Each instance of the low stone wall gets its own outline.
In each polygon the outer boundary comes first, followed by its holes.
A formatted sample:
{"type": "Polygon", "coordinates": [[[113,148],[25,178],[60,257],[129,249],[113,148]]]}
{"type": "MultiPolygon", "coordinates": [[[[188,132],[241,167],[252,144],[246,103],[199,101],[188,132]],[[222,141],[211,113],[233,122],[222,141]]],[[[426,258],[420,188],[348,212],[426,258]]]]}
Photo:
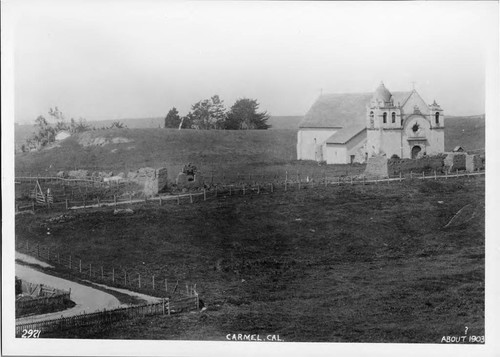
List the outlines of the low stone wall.
{"type": "Polygon", "coordinates": [[[415,159],[389,159],[388,163],[389,171],[390,176],[396,176],[400,174],[407,174],[411,172],[414,173],[431,172],[444,173],[444,164],[445,156],[443,153],[442,155],[430,156],[425,156],[421,158],[415,159]]]}
{"type": "Polygon", "coordinates": [[[452,152],[454,153],[446,153],[447,155],[444,161],[444,165],[447,171],[452,172],[458,170],[465,170],[466,168],[466,158],[467,154],[465,153],[458,153],[452,152]]]}
{"type": "Polygon", "coordinates": [[[177,177],[176,182],[177,188],[181,189],[185,188],[188,189],[197,188],[201,186],[200,181],[200,176],[198,175],[185,175],[187,174],[180,172],[177,177]]]}
{"type": "Polygon", "coordinates": [[[473,172],[478,170],[482,170],[484,167],[483,161],[480,155],[467,155],[466,158],[466,170],[470,172],[473,172]]]}
{"type": "Polygon", "coordinates": [[[144,186],[144,194],[147,196],[153,196],[166,189],[168,182],[167,168],[160,168],[156,169],[152,168],[141,168],[140,170],[134,171],[129,172],[127,176],[128,180],[139,184],[144,186]]]}
{"type": "Polygon", "coordinates": [[[389,176],[388,160],[386,156],[374,156],[369,158],[367,162],[366,168],[364,173],[367,178],[385,178],[389,176]]]}

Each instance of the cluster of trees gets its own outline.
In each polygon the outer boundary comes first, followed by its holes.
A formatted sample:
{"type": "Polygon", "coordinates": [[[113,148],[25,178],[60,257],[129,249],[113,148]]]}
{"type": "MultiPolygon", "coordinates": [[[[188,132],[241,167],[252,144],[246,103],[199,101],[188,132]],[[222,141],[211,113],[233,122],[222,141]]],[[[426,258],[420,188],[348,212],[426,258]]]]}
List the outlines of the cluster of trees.
{"type": "Polygon", "coordinates": [[[49,116],[49,121],[42,114],[35,119],[35,132],[30,138],[26,139],[26,143],[20,147],[23,152],[43,147],[55,141],[56,135],[62,131],[67,131],[72,134],[79,133],[91,130],[122,128],[126,127],[124,124],[118,121],[113,122],[110,127],[104,127],[96,129],[94,126],[90,126],[85,119],[81,118],[77,121],[72,117],[68,123],[61,111],[60,111],[57,106],[54,109],[50,108],[48,112],[49,116]]]}
{"type": "Polygon", "coordinates": [[[185,117],[180,117],[178,110],[174,107],[170,110],[165,118],[164,124],[165,128],[188,128],[204,130],[216,129],[217,130],[237,130],[260,129],[267,129],[271,126],[266,123],[271,116],[266,112],[258,112],[259,105],[257,100],[245,98],[237,100],[229,110],[226,109],[223,102],[217,94],[208,99],[202,100],[192,105],[191,110],[185,117]]]}

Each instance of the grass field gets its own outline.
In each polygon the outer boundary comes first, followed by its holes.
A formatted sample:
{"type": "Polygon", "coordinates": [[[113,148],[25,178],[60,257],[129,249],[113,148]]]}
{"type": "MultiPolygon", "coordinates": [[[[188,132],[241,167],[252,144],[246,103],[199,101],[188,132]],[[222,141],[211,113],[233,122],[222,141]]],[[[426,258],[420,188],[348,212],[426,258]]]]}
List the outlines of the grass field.
{"type": "MultiPolygon", "coordinates": [[[[102,171],[125,172],[143,167],[168,167],[170,180],[174,180],[177,174],[186,163],[191,162],[208,175],[212,173],[229,175],[244,174],[279,174],[283,176],[287,170],[290,174],[300,171],[303,175],[317,175],[326,172],[331,175],[345,174],[346,169],[354,174],[359,172],[349,168],[331,165],[318,171],[316,162],[296,161],[297,129],[285,129],[250,131],[204,131],[145,128],[143,129],[126,129],[93,131],[67,139],[58,146],[37,152],[15,154],[15,175],[43,175],[54,174],[61,170],[78,169],[86,169],[94,171],[102,171]],[[128,143],[112,143],[102,146],[89,146],[81,145],[98,138],[110,140],[119,137],[132,141],[128,143]]],[[[447,119],[445,133],[446,150],[451,151],[456,145],[462,145],[468,150],[484,151],[484,140],[485,134],[484,115],[475,117],[459,117],[447,119]]],[[[282,122],[295,122],[293,117],[283,117],[282,122]]]]}
{"type": "Polygon", "coordinates": [[[413,182],[374,186],[320,187],[293,192],[277,192],[269,195],[233,196],[194,205],[136,206],[134,215],[126,217],[114,216],[111,208],[74,212],[76,218],[62,223],[49,223],[50,213],[16,217],[16,239],[21,243],[25,240],[36,241],[64,254],[78,254],[97,266],[107,261],[117,265],[132,266],[148,274],[171,275],[196,283],[207,308],[206,312],[166,318],[159,317],[126,321],[103,330],[62,331],[45,337],[224,340],[228,333],[277,334],[286,341],[440,343],[442,336],[463,334],[464,327],[469,326],[469,334],[484,335],[484,207],[484,178],[465,178],[442,181],[413,182]],[[449,228],[442,228],[466,204],[478,205],[477,215],[469,222],[449,228]],[[46,234],[46,223],[50,226],[51,235],[46,234]]]}

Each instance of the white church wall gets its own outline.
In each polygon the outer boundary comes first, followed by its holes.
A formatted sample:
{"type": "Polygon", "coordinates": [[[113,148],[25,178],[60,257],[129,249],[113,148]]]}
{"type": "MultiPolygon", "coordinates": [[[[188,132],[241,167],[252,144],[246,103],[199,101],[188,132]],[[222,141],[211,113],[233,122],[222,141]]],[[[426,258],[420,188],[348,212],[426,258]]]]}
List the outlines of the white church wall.
{"type": "Polygon", "coordinates": [[[427,149],[427,154],[430,155],[434,155],[445,152],[444,151],[444,129],[434,129],[429,131],[430,136],[429,134],[428,141],[429,146],[427,149]]]}
{"type": "Polygon", "coordinates": [[[351,163],[351,156],[355,156],[353,162],[361,163],[365,161],[366,157],[365,151],[366,153],[367,132],[365,129],[364,131],[352,138],[346,145],[346,157],[347,163],[351,163]]]}
{"type": "Polygon", "coordinates": [[[401,130],[385,130],[382,135],[381,152],[385,153],[388,158],[394,155],[401,157],[402,153],[401,146],[401,130]]]}
{"type": "Polygon", "coordinates": [[[324,156],[325,161],[326,160],[327,164],[346,164],[348,163],[347,158],[347,149],[345,145],[339,144],[327,144],[326,147],[326,152],[324,156]]]}
{"type": "MultiPolygon", "coordinates": [[[[411,158],[411,151],[414,146],[420,146],[422,153],[431,154],[429,151],[433,150],[431,146],[434,141],[432,138],[432,132],[429,121],[422,116],[416,115],[411,117],[405,122],[405,126],[403,130],[403,158],[411,158]],[[420,129],[417,132],[413,132],[413,127],[416,123],[420,129]],[[416,138],[419,138],[422,140],[416,140],[416,138]],[[415,138],[413,141],[411,138],[415,138]]],[[[443,141],[444,143],[444,136],[443,141]]]]}
{"type": "Polygon", "coordinates": [[[319,155],[321,156],[320,150],[326,140],[335,133],[339,129],[312,129],[302,128],[298,131],[297,142],[297,160],[317,160],[319,155]]]}

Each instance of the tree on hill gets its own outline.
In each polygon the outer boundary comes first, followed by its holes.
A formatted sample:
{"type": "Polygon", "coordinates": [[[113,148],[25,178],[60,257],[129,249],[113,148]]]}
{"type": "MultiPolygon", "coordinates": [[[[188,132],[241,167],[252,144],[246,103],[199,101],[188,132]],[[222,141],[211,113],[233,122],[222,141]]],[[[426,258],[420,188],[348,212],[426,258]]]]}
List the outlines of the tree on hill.
{"type": "Polygon", "coordinates": [[[271,116],[266,112],[258,112],[259,105],[256,99],[241,98],[237,100],[233,106],[231,107],[226,119],[224,128],[233,130],[256,129],[267,129],[271,126],[266,123],[271,116]]]}
{"type": "Polygon", "coordinates": [[[224,106],[223,102],[218,95],[213,95],[210,99],[206,99],[196,103],[191,107],[192,111],[188,115],[193,121],[193,127],[197,129],[207,130],[210,129],[222,129],[226,118],[226,109],[224,106]]]}
{"type": "Polygon", "coordinates": [[[167,128],[178,128],[181,122],[181,118],[178,111],[174,106],[168,113],[164,121],[164,127],[167,128]]]}

